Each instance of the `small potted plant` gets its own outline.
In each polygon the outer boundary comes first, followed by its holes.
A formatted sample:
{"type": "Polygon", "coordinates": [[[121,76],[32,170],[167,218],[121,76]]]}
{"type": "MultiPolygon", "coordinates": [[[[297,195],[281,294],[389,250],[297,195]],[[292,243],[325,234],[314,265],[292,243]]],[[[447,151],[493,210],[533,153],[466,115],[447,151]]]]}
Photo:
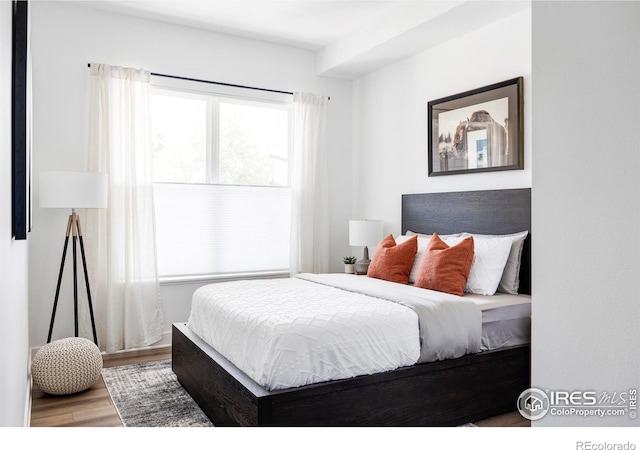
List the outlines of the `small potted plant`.
{"type": "Polygon", "coordinates": [[[355,274],[355,266],[356,260],[357,260],[355,256],[345,256],[344,259],[345,269],[345,273],[351,274],[355,274]]]}

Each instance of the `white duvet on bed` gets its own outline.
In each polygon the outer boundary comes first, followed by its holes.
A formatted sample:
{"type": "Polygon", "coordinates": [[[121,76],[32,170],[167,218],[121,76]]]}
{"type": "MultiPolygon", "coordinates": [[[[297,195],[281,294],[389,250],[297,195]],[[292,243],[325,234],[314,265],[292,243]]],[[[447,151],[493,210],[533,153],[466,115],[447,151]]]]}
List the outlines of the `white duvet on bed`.
{"type": "Polygon", "coordinates": [[[238,281],[208,285],[197,290],[193,298],[191,315],[188,324],[189,328],[259,384],[271,390],[300,386],[318,382],[386,371],[413,364],[419,359],[418,316],[410,309],[395,303],[318,284],[295,278],[285,279],[238,281]]]}
{"type": "Polygon", "coordinates": [[[320,382],[388,371],[425,360],[424,346],[429,345],[428,360],[451,358],[480,350],[481,312],[477,305],[458,297],[369,278],[338,274],[323,275],[301,275],[297,278],[237,281],[213,284],[200,288],[194,293],[188,327],[257,383],[270,390],[289,388],[320,382]],[[410,307],[410,302],[420,302],[419,308],[410,307]]]}

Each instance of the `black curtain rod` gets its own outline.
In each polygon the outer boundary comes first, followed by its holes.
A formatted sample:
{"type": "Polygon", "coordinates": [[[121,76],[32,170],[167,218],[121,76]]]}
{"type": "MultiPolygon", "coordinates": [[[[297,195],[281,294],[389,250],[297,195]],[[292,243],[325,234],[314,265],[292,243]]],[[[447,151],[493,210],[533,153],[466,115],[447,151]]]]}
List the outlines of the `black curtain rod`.
{"type": "Polygon", "coordinates": [[[193,78],[162,74],[150,72],[153,77],[154,76],[169,78],[181,80],[198,82],[238,88],[248,89],[267,92],[277,93],[284,94],[293,95],[293,92],[283,91],[257,87],[248,86],[228,83],[197,79],[193,78]]]}
{"type": "MultiPolygon", "coordinates": [[[[241,85],[228,83],[205,80],[179,76],[156,73],[151,72],[150,75],[155,76],[175,79],[189,81],[205,83],[238,88],[248,89],[282,94],[293,95],[293,92],[283,91],[264,88],[241,85]]],[[[90,62],[87,67],[91,67],[90,62]]]]}

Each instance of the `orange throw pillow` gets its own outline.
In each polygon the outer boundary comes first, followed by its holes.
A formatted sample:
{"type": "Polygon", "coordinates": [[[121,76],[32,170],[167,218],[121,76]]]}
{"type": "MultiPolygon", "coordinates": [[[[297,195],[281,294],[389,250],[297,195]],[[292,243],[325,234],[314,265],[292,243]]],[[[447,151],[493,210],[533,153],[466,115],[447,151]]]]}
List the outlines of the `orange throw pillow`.
{"type": "Polygon", "coordinates": [[[417,250],[417,235],[402,243],[397,245],[391,233],[379,243],[368,269],[367,276],[397,283],[408,284],[409,277],[417,250]]]}
{"type": "Polygon", "coordinates": [[[474,242],[471,236],[451,247],[441,240],[435,232],[426,249],[414,286],[462,296],[468,278],[474,255],[474,242]]]}

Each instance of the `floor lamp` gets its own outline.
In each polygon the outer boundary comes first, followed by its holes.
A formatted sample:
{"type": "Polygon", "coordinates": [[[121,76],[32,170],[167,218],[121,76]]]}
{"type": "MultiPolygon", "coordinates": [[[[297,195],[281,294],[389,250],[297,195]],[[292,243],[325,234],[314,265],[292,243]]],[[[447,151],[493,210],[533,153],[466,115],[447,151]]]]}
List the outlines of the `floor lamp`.
{"type": "Polygon", "coordinates": [[[378,244],[382,238],[383,228],[383,222],[378,220],[349,220],[349,242],[350,246],[362,246],[364,247],[362,259],[356,262],[355,269],[357,274],[366,274],[370,263],[368,249],[369,244],[373,246],[378,244]]]}
{"type": "Polygon", "coordinates": [[[94,342],[97,346],[98,344],[85,254],[82,230],[76,209],[85,208],[107,208],[107,174],[92,172],[42,172],[40,176],[40,195],[39,204],[41,208],[58,208],[71,209],[67,224],[66,233],[49,330],[48,334],[47,343],[51,340],[69,240],[72,237],[73,265],[74,313],[75,336],[78,337],[78,307],[77,244],[79,243],[82,261],[94,342]]]}

